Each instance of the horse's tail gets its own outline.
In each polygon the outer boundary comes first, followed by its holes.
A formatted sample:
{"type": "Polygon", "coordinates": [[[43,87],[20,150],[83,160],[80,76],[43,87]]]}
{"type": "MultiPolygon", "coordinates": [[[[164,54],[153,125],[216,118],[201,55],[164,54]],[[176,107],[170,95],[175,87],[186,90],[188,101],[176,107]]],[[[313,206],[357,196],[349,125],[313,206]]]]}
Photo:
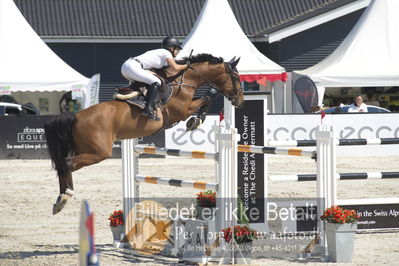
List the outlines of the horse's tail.
{"type": "Polygon", "coordinates": [[[63,177],[70,172],[69,166],[68,166],[66,158],[72,156],[74,152],[72,134],[72,129],[75,119],[76,119],[74,115],[69,115],[67,116],[62,116],[48,122],[44,126],[48,149],[52,163],[59,177],[63,177]]]}

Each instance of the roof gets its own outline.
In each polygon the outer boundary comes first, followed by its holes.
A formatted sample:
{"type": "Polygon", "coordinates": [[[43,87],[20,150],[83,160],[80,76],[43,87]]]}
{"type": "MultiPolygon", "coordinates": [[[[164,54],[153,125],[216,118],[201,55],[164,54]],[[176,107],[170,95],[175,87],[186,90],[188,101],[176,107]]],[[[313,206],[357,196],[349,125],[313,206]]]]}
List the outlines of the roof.
{"type": "Polygon", "coordinates": [[[81,91],[88,102],[89,99],[89,79],[85,77],[71,67],[60,58],[47,46],[26,21],[12,0],[0,0],[0,41],[0,86],[11,92],[30,91],[76,91],[79,95],[81,91]],[[25,64],[21,64],[22,60],[25,64]]]}
{"type": "Polygon", "coordinates": [[[254,45],[246,36],[242,30],[235,17],[227,0],[207,0],[190,33],[183,42],[183,49],[179,52],[178,57],[188,57],[192,53],[196,54],[205,53],[216,54],[222,57],[226,60],[230,60],[233,58],[241,58],[237,67],[240,74],[241,81],[246,81],[250,82],[254,81],[266,83],[266,79],[273,80],[281,80],[285,81],[285,69],[272,61],[256,49],[254,45]],[[223,19],[220,19],[220,13],[223,13],[223,19]]]}
{"type": "MultiPolygon", "coordinates": [[[[34,0],[14,0],[28,21],[39,35],[43,38],[65,38],[80,39],[84,38],[111,39],[143,39],[147,40],[154,39],[158,40],[164,36],[171,35],[182,38],[188,35],[198,16],[205,0],[95,0],[34,0]]],[[[245,34],[249,37],[254,37],[268,34],[331,11],[354,2],[361,2],[362,0],[242,0],[229,0],[230,5],[237,19],[245,34]]]]}
{"type": "Polygon", "coordinates": [[[320,62],[313,66],[304,70],[295,72],[302,74],[307,75],[315,82],[316,86],[327,87],[362,87],[385,86],[399,86],[399,35],[396,33],[399,26],[399,16],[396,14],[399,9],[399,0],[373,0],[351,31],[334,52],[320,62]]]}

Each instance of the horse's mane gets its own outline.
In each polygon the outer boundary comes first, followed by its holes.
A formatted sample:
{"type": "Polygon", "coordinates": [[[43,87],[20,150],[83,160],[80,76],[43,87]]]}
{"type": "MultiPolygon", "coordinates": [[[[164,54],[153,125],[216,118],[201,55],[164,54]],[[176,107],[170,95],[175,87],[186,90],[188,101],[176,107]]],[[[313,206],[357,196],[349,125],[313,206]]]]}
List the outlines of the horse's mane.
{"type": "Polygon", "coordinates": [[[209,62],[210,64],[214,64],[223,63],[224,61],[225,60],[221,57],[216,57],[210,54],[204,53],[200,54],[198,54],[191,57],[190,58],[186,57],[183,58],[177,61],[175,61],[179,64],[184,64],[189,59],[191,63],[196,63],[209,62]]]}

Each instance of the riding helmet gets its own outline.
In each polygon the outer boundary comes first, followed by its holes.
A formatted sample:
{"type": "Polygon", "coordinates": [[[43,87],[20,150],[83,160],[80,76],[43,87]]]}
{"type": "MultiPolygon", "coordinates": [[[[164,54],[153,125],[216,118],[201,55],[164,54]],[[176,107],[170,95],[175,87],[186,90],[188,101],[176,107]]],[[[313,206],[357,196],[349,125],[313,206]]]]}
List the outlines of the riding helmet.
{"type": "Polygon", "coordinates": [[[164,38],[162,42],[162,48],[179,47],[177,48],[182,49],[181,44],[182,43],[178,41],[175,37],[169,37],[171,36],[164,38]]]}

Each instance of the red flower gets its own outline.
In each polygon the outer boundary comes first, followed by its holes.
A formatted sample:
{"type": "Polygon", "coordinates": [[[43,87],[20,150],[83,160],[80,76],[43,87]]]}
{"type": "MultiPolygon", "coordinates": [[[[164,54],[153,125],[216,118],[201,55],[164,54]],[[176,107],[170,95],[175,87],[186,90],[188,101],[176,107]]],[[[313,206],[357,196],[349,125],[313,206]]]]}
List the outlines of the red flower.
{"type": "Polygon", "coordinates": [[[124,224],[123,215],[123,211],[121,210],[117,210],[112,213],[108,219],[109,221],[110,219],[110,226],[112,227],[116,227],[124,224]]]}
{"type": "MultiPolygon", "coordinates": [[[[257,232],[246,225],[242,226],[241,225],[237,225],[233,227],[234,234],[234,238],[237,244],[242,243],[249,242],[253,241],[252,240],[257,238],[257,232]]],[[[226,242],[230,242],[230,241],[232,237],[232,228],[229,227],[222,230],[223,234],[223,238],[224,238],[226,242]]]]}
{"type": "Polygon", "coordinates": [[[214,192],[210,190],[206,190],[205,192],[201,192],[197,193],[197,206],[202,207],[207,207],[211,208],[216,207],[216,192],[214,192]]]}
{"type": "Polygon", "coordinates": [[[344,223],[354,223],[358,221],[359,217],[355,210],[349,210],[340,208],[342,207],[336,206],[332,206],[332,207],[325,210],[323,214],[320,218],[325,221],[327,222],[334,223],[339,223],[343,224],[344,223]]]}

